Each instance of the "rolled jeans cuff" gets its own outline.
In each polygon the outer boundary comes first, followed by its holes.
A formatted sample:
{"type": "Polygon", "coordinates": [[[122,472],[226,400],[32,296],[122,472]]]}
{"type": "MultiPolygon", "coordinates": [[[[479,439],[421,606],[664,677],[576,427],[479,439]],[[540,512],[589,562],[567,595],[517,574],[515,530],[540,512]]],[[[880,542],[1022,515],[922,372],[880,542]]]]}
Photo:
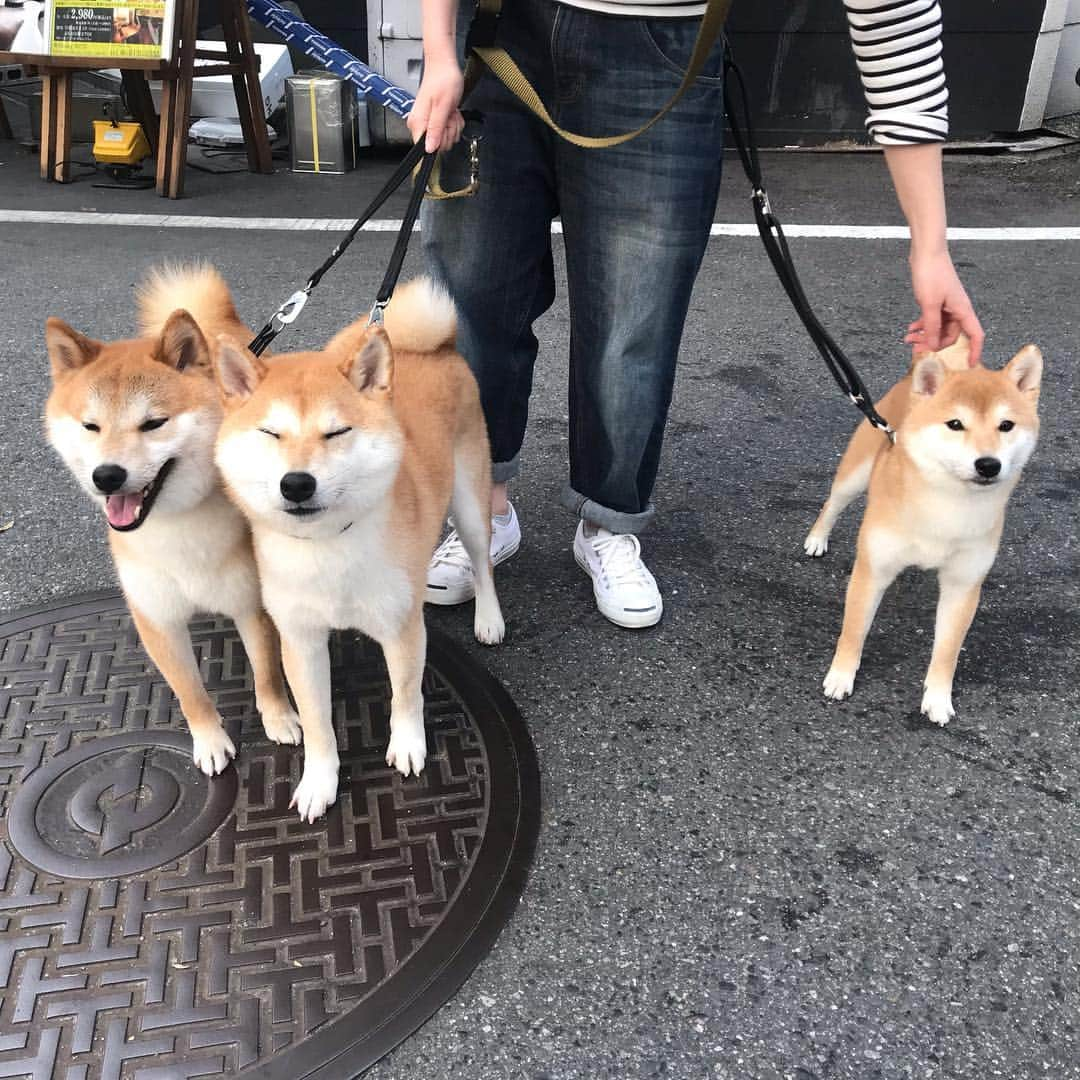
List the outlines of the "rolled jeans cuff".
{"type": "Polygon", "coordinates": [[[519,455],[515,455],[511,460],[504,462],[494,462],[492,465],[492,483],[496,484],[505,483],[513,479],[519,474],[520,470],[519,455]]]}
{"type": "Polygon", "coordinates": [[[636,534],[644,531],[655,515],[655,506],[650,502],[641,513],[629,513],[617,511],[604,506],[580,494],[567,484],[563,489],[561,501],[563,505],[582,519],[596,526],[604,528],[613,533],[627,533],[636,534]]]}

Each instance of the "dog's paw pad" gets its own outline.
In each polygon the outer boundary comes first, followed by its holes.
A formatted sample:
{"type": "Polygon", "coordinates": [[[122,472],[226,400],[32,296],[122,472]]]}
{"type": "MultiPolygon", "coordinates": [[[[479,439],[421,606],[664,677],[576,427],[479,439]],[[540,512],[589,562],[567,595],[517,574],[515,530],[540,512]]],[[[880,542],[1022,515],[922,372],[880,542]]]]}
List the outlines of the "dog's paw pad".
{"type": "Polygon", "coordinates": [[[192,733],[193,749],[193,763],[206,775],[212,777],[222,772],[236,753],[235,746],[221,724],[208,732],[192,733]]]}
{"type": "Polygon", "coordinates": [[[950,692],[934,691],[927,689],[922,700],[921,711],[930,721],[940,726],[945,726],[955,715],[950,692]]]}
{"type": "Polygon", "coordinates": [[[811,533],[805,539],[803,545],[804,552],[811,557],[820,557],[826,554],[828,550],[828,537],[821,537],[811,533]]]}
{"type": "Polygon", "coordinates": [[[412,774],[419,776],[424,767],[426,756],[426,738],[421,725],[419,732],[411,730],[401,731],[392,731],[385,759],[388,766],[395,768],[404,776],[412,774]]]}
{"type": "Polygon", "coordinates": [[[856,671],[844,669],[832,666],[823,681],[823,689],[826,697],[835,700],[841,700],[849,696],[853,690],[856,671]]]}
{"type": "Polygon", "coordinates": [[[325,814],[328,807],[336,801],[338,786],[338,768],[332,765],[306,762],[300,782],[294,793],[290,806],[297,809],[301,820],[312,823],[325,814]]]}
{"type": "Polygon", "coordinates": [[[261,714],[262,723],[266,737],[275,743],[289,745],[297,745],[301,743],[302,733],[299,718],[293,709],[285,706],[264,710],[261,714]]]}

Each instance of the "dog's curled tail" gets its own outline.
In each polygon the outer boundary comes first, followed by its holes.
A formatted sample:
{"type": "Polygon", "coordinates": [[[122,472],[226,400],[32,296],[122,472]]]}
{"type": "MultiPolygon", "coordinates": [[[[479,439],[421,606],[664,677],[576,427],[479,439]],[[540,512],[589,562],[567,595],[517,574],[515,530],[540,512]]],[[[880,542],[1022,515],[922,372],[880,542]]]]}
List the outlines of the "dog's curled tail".
{"type": "Polygon", "coordinates": [[[172,313],[178,309],[186,309],[205,333],[210,334],[227,324],[239,322],[229,289],[223,279],[213,267],[205,263],[164,266],[153,271],[137,293],[140,332],[148,337],[159,334],[172,313]]]}
{"type": "Polygon", "coordinates": [[[384,326],[394,349],[422,353],[432,353],[445,346],[453,346],[456,338],[457,324],[456,309],[449,295],[429,277],[423,276],[411,280],[396,289],[384,315],[384,326]]]}

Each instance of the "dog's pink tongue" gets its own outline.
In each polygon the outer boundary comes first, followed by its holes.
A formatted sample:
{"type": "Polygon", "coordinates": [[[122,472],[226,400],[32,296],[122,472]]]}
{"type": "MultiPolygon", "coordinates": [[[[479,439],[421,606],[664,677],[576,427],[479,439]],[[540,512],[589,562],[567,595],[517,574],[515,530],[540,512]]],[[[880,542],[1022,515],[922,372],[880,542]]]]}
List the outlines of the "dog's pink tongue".
{"type": "Polygon", "coordinates": [[[130,494],[110,495],[106,497],[106,512],[109,523],[115,527],[125,527],[133,524],[136,519],[137,513],[143,502],[142,492],[130,494]]]}

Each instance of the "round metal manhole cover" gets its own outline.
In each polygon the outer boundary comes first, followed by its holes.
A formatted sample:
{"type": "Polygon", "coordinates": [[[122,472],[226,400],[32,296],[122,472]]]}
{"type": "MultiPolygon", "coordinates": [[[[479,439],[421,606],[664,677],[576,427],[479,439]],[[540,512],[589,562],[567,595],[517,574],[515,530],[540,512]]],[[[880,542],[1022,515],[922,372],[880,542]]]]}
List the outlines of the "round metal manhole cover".
{"type": "Polygon", "coordinates": [[[71,600],[0,621],[0,1074],[41,1080],[148,1080],[246,1074],[267,1080],[356,1076],[419,1026],[457,989],[494,941],[519,897],[538,829],[539,779],[529,734],[504,690],[446,637],[431,633],[424,687],[429,758],[422,777],[405,779],[383,762],[388,733],[389,689],[379,649],[356,635],[336,635],[332,642],[335,720],[342,761],[339,800],[321,823],[305,825],[288,804],[301,772],[302,752],[266,741],[254,709],[250,675],[238,637],[227,622],[209,618],[192,626],[205,680],[240,752],[234,766],[210,781],[190,763],[190,741],[172,694],[143,653],[120,597],[111,594],[71,600]]]}

